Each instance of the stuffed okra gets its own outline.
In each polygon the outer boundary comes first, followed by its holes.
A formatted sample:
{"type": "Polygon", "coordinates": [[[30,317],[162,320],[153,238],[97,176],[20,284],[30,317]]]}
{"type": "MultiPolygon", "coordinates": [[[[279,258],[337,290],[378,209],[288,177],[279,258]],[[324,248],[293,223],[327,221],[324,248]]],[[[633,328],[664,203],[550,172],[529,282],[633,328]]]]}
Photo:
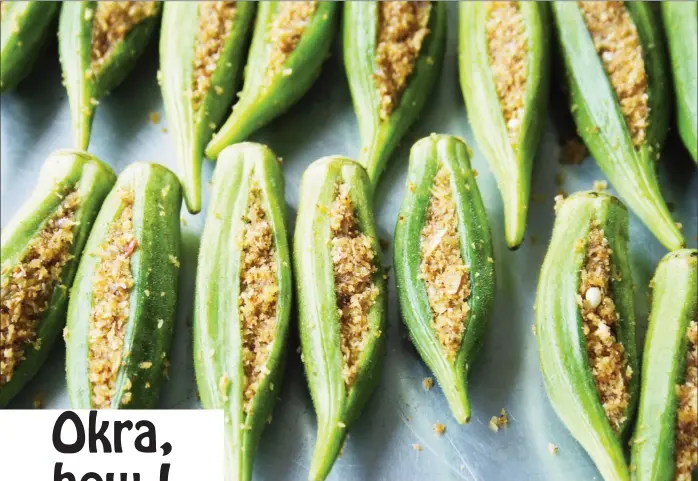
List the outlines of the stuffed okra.
{"type": "Polygon", "coordinates": [[[478,144],[489,162],[496,177],[503,200],[506,242],[509,248],[515,249],[523,242],[529,198],[533,162],[546,118],[549,82],[549,58],[548,5],[542,2],[510,2],[462,2],[459,6],[459,68],[461,85],[467,108],[468,116],[478,144]]]}
{"type": "Polygon", "coordinates": [[[593,156],[620,195],[665,247],[673,251],[684,245],[684,240],[661,194],[655,167],[667,134],[670,105],[667,77],[669,73],[664,58],[664,47],[658,21],[651,6],[644,2],[560,2],[552,3],[571,94],[571,110],[579,132],[593,156]]]}
{"type": "Polygon", "coordinates": [[[160,48],[161,69],[160,82],[169,124],[175,139],[185,201],[190,212],[197,213],[201,208],[201,167],[204,150],[217,126],[223,119],[234,98],[246,54],[247,38],[253,22],[256,3],[238,1],[208,2],[168,2],[164,7],[160,48]]]}
{"type": "Polygon", "coordinates": [[[29,73],[35,64],[42,47],[52,30],[53,21],[61,3],[54,1],[3,1],[0,5],[0,92],[13,88],[29,73]]]}
{"type": "Polygon", "coordinates": [[[161,3],[154,1],[71,1],[63,3],[60,16],[58,37],[59,41],[59,53],[72,116],[73,141],[76,148],[88,148],[94,111],[101,97],[120,84],[134,67],[137,60],[144,50],[158,21],[161,3]]]}
{"type": "Polygon", "coordinates": [[[659,264],[652,283],[652,304],[643,358],[642,381],[638,418],[631,446],[632,452],[632,479],[638,481],[691,481],[691,474],[698,464],[698,306],[698,251],[683,249],[666,255],[659,264]]]}
{"type": "Polygon", "coordinates": [[[698,163],[698,4],[694,1],[662,1],[661,5],[665,31],[668,41],[677,107],[677,119],[679,134],[694,160],[698,163]]]}
{"type": "Polygon", "coordinates": [[[222,152],[213,178],[212,197],[202,238],[197,276],[194,324],[195,370],[203,408],[223,409],[225,414],[225,437],[226,481],[251,480],[255,452],[262,432],[269,419],[283,379],[292,291],[291,267],[286,225],[283,171],[273,151],[262,145],[251,143],[242,143],[227,148],[222,152]]]}
{"type": "Polygon", "coordinates": [[[442,2],[418,1],[410,2],[404,1],[372,2],[345,2],[343,24],[343,44],[345,68],[359,125],[361,144],[359,161],[366,169],[373,184],[377,184],[380,176],[397,144],[420,114],[442,69],[446,37],[446,5],[442,2]]]}
{"type": "Polygon", "coordinates": [[[411,337],[421,356],[434,373],[448,401],[454,416],[459,423],[469,422],[470,407],[467,395],[467,375],[484,333],[493,302],[494,290],[494,265],[490,233],[485,210],[469,161],[468,148],[464,142],[452,136],[433,135],[416,142],[411,152],[406,193],[395,230],[394,264],[401,311],[411,337]]]}
{"type": "Polygon", "coordinates": [[[371,183],[363,167],[354,161],[341,157],[327,157],[314,162],[304,173],[301,183],[299,207],[294,240],[294,270],[299,306],[299,326],[305,371],[317,415],[318,433],[308,479],[313,481],[326,479],[346,437],[347,431],[357,418],[377,383],[385,349],[386,317],[385,279],[381,265],[379,244],[375,226],[371,183]]]}
{"type": "Polygon", "coordinates": [[[167,376],[169,347],[173,329],[177,299],[180,239],[179,220],[182,196],[178,178],[165,167],[155,164],[138,162],[130,165],[121,173],[101,209],[87,243],[72,289],[65,332],[68,391],[72,407],[78,409],[127,408],[154,408],[163,378],[167,376]]]}
{"type": "Polygon", "coordinates": [[[623,450],[625,436],[636,406],[639,374],[635,343],[635,318],[633,302],[633,288],[628,255],[628,213],[624,205],[614,197],[600,192],[581,192],[568,197],[556,207],[557,215],[551,241],[541,269],[536,300],[536,330],[542,373],[551,404],[570,432],[586,450],[606,481],[629,480],[630,476],[623,450]]]}
{"type": "Polygon", "coordinates": [[[64,326],[69,292],[85,242],[102,203],[117,178],[112,169],[93,156],[84,152],[62,149],[50,155],[40,172],[37,186],[28,201],[2,230],[0,248],[2,263],[1,273],[0,346],[0,407],[5,406],[39,370],[64,326]]]}
{"type": "Polygon", "coordinates": [[[338,2],[328,1],[271,1],[260,2],[246,70],[244,86],[230,116],[206,147],[206,157],[215,160],[226,146],[245,140],[251,134],[284,112],[306,93],[319,75],[323,63],[328,54],[335,33],[338,2]]]}

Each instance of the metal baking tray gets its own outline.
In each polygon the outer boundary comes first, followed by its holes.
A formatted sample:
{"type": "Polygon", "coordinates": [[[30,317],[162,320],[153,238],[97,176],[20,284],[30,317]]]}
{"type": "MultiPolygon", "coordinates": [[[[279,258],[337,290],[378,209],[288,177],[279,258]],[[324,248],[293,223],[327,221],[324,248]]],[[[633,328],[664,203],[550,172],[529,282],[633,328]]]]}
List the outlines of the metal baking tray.
{"type": "MultiPolygon", "coordinates": [[[[409,148],[417,140],[433,132],[460,135],[473,149],[477,179],[488,213],[494,240],[497,282],[496,304],[484,344],[468,380],[474,415],[468,425],[457,425],[438,386],[426,392],[421,381],[431,375],[408,340],[400,317],[392,272],[389,284],[389,317],[388,350],[380,384],[356,425],[351,430],[343,454],[333,469],[330,480],[580,480],[601,479],[589,458],[553,413],[543,386],[532,323],[537,278],[554,222],[553,198],[562,190],[568,193],[591,188],[594,181],[606,179],[590,157],[580,165],[561,165],[556,123],[551,117],[535,162],[526,242],[517,252],[508,251],[504,243],[502,203],[491,171],[475,143],[460,92],[457,67],[457,5],[449,5],[449,35],[444,70],[422,116],[395,153],[377,191],[375,205],[380,236],[389,241],[385,253],[386,265],[391,265],[393,230],[404,192],[409,148]],[[494,433],[487,425],[504,407],[509,415],[509,426],[494,433]],[[435,423],[446,424],[446,433],[439,438],[432,429],[435,423]],[[557,455],[549,453],[549,442],[559,447],[557,455]]],[[[34,187],[40,167],[50,151],[71,146],[69,105],[62,83],[55,44],[47,49],[33,73],[14,91],[3,95],[0,103],[1,223],[5,225],[34,187]]],[[[288,214],[294,224],[301,173],[315,159],[334,153],[356,158],[359,147],[359,134],[344,71],[338,38],[318,80],[301,102],[249,139],[269,145],[284,160],[288,214]]],[[[177,170],[173,140],[167,126],[156,74],[158,67],[157,44],[154,40],[131,76],[98,106],[90,150],[120,172],[129,163],[140,160],[154,161],[177,170]],[[161,117],[158,124],[151,120],[153,111],[161,117]]],[[[262,438],[253,476],[257,480],[306,480],[315,437],[316,421],[299,356],[297,333],[292,332],[289,361],[278,404],[262,438]]],[[[170,378],[161,394],[159,408],[199,408],[192,359],[192,305],[197,254],[210,189],[204,188],[204,211],[195,217],[182,210],[182,251],[178,317],[171,356],[170,378]]],[[[673,206],[676,220],[681,222],[690,247],[696,245],[698,177],[693,163],[673,132],[659,168],[664,193],[673,206]]],[[[630,215],[631,256],[641,343],[648,311],[648,284],[657,263],[666,251],[634,215],[630,215]]],[[[31,408],[34,397],[42,394],[44,408],[69,408],[64,371],[64,345],[61,340],[38,375],[11,404],[10,408],[31,408]]],[[[564,96],[552,94],[551,109],[567,109],[564,96]]],[[[215,164],[204,163],[203,182],[209,181],[215,164]]]]}

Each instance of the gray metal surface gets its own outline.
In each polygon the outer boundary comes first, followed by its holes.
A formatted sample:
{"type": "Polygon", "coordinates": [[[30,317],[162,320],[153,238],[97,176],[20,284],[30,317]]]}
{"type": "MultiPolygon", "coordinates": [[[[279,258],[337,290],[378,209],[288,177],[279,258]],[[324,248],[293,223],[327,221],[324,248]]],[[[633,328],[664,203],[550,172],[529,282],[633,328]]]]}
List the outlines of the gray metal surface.
{"type": "MultiPolygon", "coordinates": [[[[431,375],[410,344],[400,320],[393,276],[389,284],[389,347],[380,385],[350,434],[343,453],[329,479],[334,480],[587,480],[600,478],[589,459],[557,419],[548,402],[540,376],[535,338],[532,332],[534,295],[539,271],[553,223],[553,197],[562,189],[568,193],[592,187],[593,181],[605,178],[590,157],[580,166],[561,165],[553,121],[544,137],[535,166],[527,239],[517,252],[508,251],[504,243],[502,206],[492,173],[473,140],[460,92],[457,75],[455,5],[450,5],[449,42],[443,74],[423,115],[396,152],[378,190],[376,205],[380,236],[390,241],[403,195],[409,148],[416,140],[434,131],[462,136],[474,150],[474,166],[479,172],[478,182],[487,208],[495,242],[497,284],[496,305],[485,342],[470,377],[473,416],[469,425],[458,425],[452,418],[438,385],[428,392],[422,388],[422,379],[431,375]],[[509,414],[509,426],[496,433],[488,429],[488,421],[504,407],[509,414]],[[448,427],[442,437],[435,436],[433,425],[438,422],[448,427]],[[548,450],[548,442],[560,447],[555,457],[548,450]],[[413,444],[421,444],[423,451],[413,450],[413,444]]],[[[31,76],[16,91],[3,95],[1,105],[1,223],[6,224],[33,188],[41,164],[50,151],[71,146],[70,115],[54,46],[31,76]]],[[[250,139],[267,144],[284,160],[287,205],[292,223],[296,213],[300,177],[307,164],[320,157],[335,153],[355,157],[358,150],[358,132],[337,44],[318,81],[301,102],[250,139]]],[[[156,76],[157,48],[154,42],[132,75],[98,107],[90,150],[118,171],[135,160],[156,161],[176,170],[173,138],[162,130],[167,126],[156,76]],[[150,122],[149,113],[158,112],[162,120],[157,126],[150,122]]],[[[315,434],[315,417],[297,352],[297,334],[293,331],[287,372],[273,419],[263,435],[255,469],[255,480],[306,480],[315,434]]],[[[192,362],[192,301],[197,254],[209,188],[204,188],[204,211],[196,217],[182,211],[183,248],[178,317],[171,360],[170,378],[161,395],[160,408],[199,408],[192,362]]],[[[698,175],[676,135],[672,135],[660,171],[666,198],[676,206],[674,216],[682,223],[690,247],[696,245],[698,175]]],[[[665,251],[635,216],[631,216],[631,254],[641,341],[647,316],[648,284],[655,267],[665,251]]],[[[43,393],[46,408],[69,408],[64,376],[64,343],[59,342],[39,375],[9,407],[29,409],[36,394],[43,393]]],[[[204,183],[210,179],[214,164],[204,163],[204,183]]],[[[386,265],[391,265],[391,243],[385,251],[386,265]]],[[[551,101],[558,106],[565,101],[559,96],[551,101]]]]}

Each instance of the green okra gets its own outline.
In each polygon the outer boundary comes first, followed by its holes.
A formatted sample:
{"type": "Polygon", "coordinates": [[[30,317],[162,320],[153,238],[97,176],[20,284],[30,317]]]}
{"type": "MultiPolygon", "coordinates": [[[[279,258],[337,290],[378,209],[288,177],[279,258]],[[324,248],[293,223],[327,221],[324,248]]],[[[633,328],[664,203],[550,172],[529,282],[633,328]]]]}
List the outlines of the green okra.
{"type": "Polygon", "coordinates": [[[446,42],[446,5],[442,2],[345,2],[343,24],[343,40],[344,62],[355,111],[358,120],[361,142],[359,161],[366,169],[373,184],[377,184],[379,178],[398,143],[418,117],[432,92],[433,88],[442,69],[446,42]]]}
{"type": "Polygon", "coordinates": [[[60,150],[49,155],[40,172],[37,186],[22,208],[2,230],[0,246],[2,323],[0,329],[0,407],[5,406],[40,369],[64,326],[69,292],[85,242],[102,203],[117,178],[112,169],[95,157],[85,152],[70,150],[60,150]]]}
{"type": "Polygon", "coordinates": [[[550,79],[549,25],[548,4],[536,2],[462,2],[459,6],[459,64],[460,80],[470,122],[478,144],[493,169],[503,199],[506,241],[509,248],[516,249],[523,243],[530,192],[532,167],[546,118],[550,79]]]}
{"type": "Polygon", "coordinates": [[[229,2],[171,2],[164,5],[160,47],[161,77],[160,82],[169,126],[175,139],[185,200],[190,213],[198,213],[201,208],[201,169],[204,150],[217,126],[223,119],[234,98],[246,53],[247,38],[253,22],[256,4],[252,2],[229,2]]]}
{"type": "Polygon", "coordinates": [[[122,82],[131,71],[144,50],[159,19],[161,2],[151,1],[138,2],[134,1],[111,2],[81,1],[77,2],[64,2],[61,10],[58,33],[60,61],[62,66],[64,83],[67,89],[72,118],[73,142],[77,148],[86,149],[89,144],[91,128],[95,109],[102,97],[122,82]]]}
{"type": "Polygon", "coordinates": [[[422,358],[434,373],[448,401],[454,416],[460,424],[470,420],[470,406],[467,395],[467,377],[475,354],[481,343],[493,304],[495,279],[491,236],[484,207],[469,160],[469,149],[462,140],[447,135],[433,135],[416,142],[411,151],[406,193],[395,229],[394,265],[401,310],[411,338],[422,358]]]}
{"type": "Polygon", "coordinates": [[[307,92],[319,75],[335,33],[338,3],[330,1],[316,1],[288,2],[271,1],[260,3],[246,69],[244,86],[230,116],[206,147],[206,157],[215,160],[226,146],[245,140],[248,136],[287,110],[307,92]]]}
{"type": "Polygon", "coordinates": [[[661,5],[666,36],[668,41],[677,107],[677,121],[679,133],[686,147],[696,162],[698,162],[698,4],[694,1],[663,1],[661,5]]]}
{"type": "Polygon", "coordinates": [[[127,408],[141,409],[155,407],[163,379],[167,377],[169,348],[176,314],[180,242],[179,221],[182,197],[179,181],[173,173],[161,165],[137,161],[128,166],[119,176],[115,185],[104,202],[88,240],[72,287],[65,338],[67,347],[66,364],[68,392],[72,407],[78,409],[127,408]]]}
{"type": "Polygon", "coordinates": [[[598,192],[579,192],[556,205],[557,215],[550,244],[541,269],[536,300],[536,331],[541,367],[549,399],[555,411],[573,436],[584,447],[606,481],[630,480],[630,475],[623,451],[624,441],[637,404],[638,378],[632,280],[628,255],[628,211],[616,197],[598,192]]]}
{"type": "Polygon", "coordinates": [[[683,237],[673,220],[661,193],[656,171],[656,165],[667,133],[670,105],[663,43],[658,21],[650,5],[643,2],[555,2],[552,5],[571,94],[571,110],[581,136],[599,165],[621,197],[664,245],[671,250],[679,249],[684,243],[683,237]],[[609,38],[618,38],[615,42],[605,40],[609,38]]]}
{"type": "Polygon", "coordinates": [[[5,1],[0,4],[0,93],[13,88],[30,73],[49,34],[60,3],[56,1],[5,1]]]}
{"type": "Polygon", "coordinates": [[[642,378],[638,419],[631,444],[633,473],[632,479],[638,481],[691,481],[691,471],[696,469],[695,445],[698,428],[695,424],[696,413],[695,394],[698,372],[697,336],[698,308],[698,252],[694,249],[682,249],[666,255],[658,265],[652,284],[653,290],[651,310],[643,357],[642,378]]]}
{"type": "Polygon", "coordinates": [[[294,239],[294,271],[299,307],[299,327],[303,360],[310,390],[317,416],[317,438],[309,475],[311,481],[322,480],[327,477],[346,437],[347,431],[357,418],[377,384],[385,352],[386,314],[386,292],[373,211],[372,189],[369,177],[361,165],[346,158],[335,156],[316,160],[305,172],[301,182],[299,206],[294,239]]]}
{"type": "Polygon", "coordinates": [[[287,234],[283,171],[276,156],[267,146],[251,143],[242,143],[226,148],[220,155],[213,179],[212,195],[202,239],[197,273],[194,315],[194,362],[200,397],[204,408],[223,409],[225,414],[225,438],[226,480],[251,480],[255,452],[263,430],[270,417],[283,380],[292,292],[291,266],[287,234]]]}

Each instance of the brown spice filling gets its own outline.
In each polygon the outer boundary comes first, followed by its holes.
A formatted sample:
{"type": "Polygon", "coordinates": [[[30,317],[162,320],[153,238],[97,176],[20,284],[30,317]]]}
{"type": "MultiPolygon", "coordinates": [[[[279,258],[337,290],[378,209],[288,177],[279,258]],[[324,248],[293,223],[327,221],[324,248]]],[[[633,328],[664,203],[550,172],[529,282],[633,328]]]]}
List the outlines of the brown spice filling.
{"type": "Polygon", "coordinates": [[[197,41],[195,46],[193,72],[193,84],[192,101],[194,109],[198,110],[202,100],[211,87],[211,79],[215,71],[226,40],[231,33],[233,27],[236,11],[236,1],[207,1],[199,4],[199,28],[197,41]]]}
{"type": "Polygon", "coordinates": [[[242,249],[239,311],[242,326],[243,348],[243,363],[245,375],[245,386],[244,390],[245,412],[249,412],[250,406],[261,381],[269,372],[266,365],[275,335],[277,316],[277,305],[279,292],[273,233],[269,222],[263,209],[259,186],[254,185],[251,189],[247,213],[243,220],[246,224],[239,241],[242,249]]]}
{"type": "Polygon", "coordinates": [[[3,268],[2,276],[0,314],[0,386],[10,381],[14,372],[25,357],[25,351],[31,344],[37,350],[40,346],[41,339],[36,339],[40,319],[47,309],[55,287],[60,279],[65,264],[74,257],[69,253],[74,239],[75,213],[79,206],[80,195],[76,189],[67,195],[39,233],[29,244],[27,251],[17,265],[3,268]]]}
{"type": "Polygon", "coordinates": [[[304,32],[311,20],[317,8],[317,1],[287,1],[279,3],[268,35],[271,49],[267,78],[269,79],[277,74],[289,56],[298,45],[304,32]]]}
{"type": "Polygon", "coordinates": [[[507,128],[510,142],[515,145],[520,131],[524,113],[524,103],[526,92],[528,69],[528,39],[523,17],[520,11],[518,2],[506,1],[504,2],[490,2],[486,25],[490,66],[501,108],[507,128]]]}
{"type": "Polygon", "coordinates": [[[94,20],[92,34],[91,67],[93,71],[98,70],[108,58],[111,50],[138,24],[147,18],[157,14],[157,2],[153,1],[99,1],[95,11],[86,8],[85,17],[86,21],[94,14],[94,20]]]}
{"type": "Polygon", "coordinates": [[[432,6],[430,1],[384,1],[378,3],[379,20],[378,25],[376,56],[376,69],[374,76],[380,100],[380,118],[385,121],[397,106],[418,58],[424,40],[429,33],[428,24],[432,6]]]}
{"type": "Polygon", "coordinates": [[[691,322],[687,331],[688,345],[685,380],[683,384],[677,386],[678,404],[676,434],[676,469],[674,481],[691,481],[691,474],[698,464],[698,336],[698,319],[691,322]]]}
{"type": "Polygon", "coordinates": [[[579,2],[589,32],[617,97],[634,145],[639,146],[645,143],[649,112],[646,73],[641,42],[637,29],[623,2],[597,1],[599,2],[579,2]]]}
{"type": "MultiPolygon", "coordinates": [[[[89,380],[92,386],[92,403],[96,409],[110,408],[112,396],[116,393],[115,388],[116,379],[123,360],[124,338],[130,310],[129,294],[134,282],[131,271],[131,257],[138,246],[133,229],[133,192],[129,190],[121,191],[122,210],[118,218],[110,224],[107,235],[97,254],[99,260],[93,280],[93,303],[88,334],[89,352],[88,364],[89,370],[89,380]]],[[[123,401],[125,405],[130,398],[129,393],[125,393],[123,401]]]]}
{"type": "Polygon", "coordinates": [[[628,384],[632,376],[632,371],[627,362],[624,347],[617,339],[617,325],[619,318],[612,296],[611,282],[611,257],[612,251],[609,247],[603,231],[596,223],[592,223],[586,245],[586,259],[581,275],[578,299],[583,321],[583,332],[586,339],[586,348],[590,365],[601,403],[612,428],[618,433],[626,418],[626,413],[629,403],[628,384]]]}
{"type": "Polygon", "coordinates": [[[370,328],[368,318],[368,314],[378,295],[378,289],[372,280],[376,269],[374,262],[375,253],[372,246],[372,239],[360,231],[358,221],[355,216],[353,204],[349,194],[349,186],[343,183],[336,186],[336,197],[330,207],[331,253],[333,264],[337,306],[340,319],[341,347],[343,358],[343,375],[346,387],[351,387],[355,380],[358,372],[357,363],[367,341],[370,328]]]}
{"type": "Polygon", "coordinates": [[[470,309],[468,302],[471,292],[469,271],[461,255],[456,205],[452,195],[449,172],[442,167],[436,174],[431,192],[432,194],[427,211],[425,224],[422,229],[420,246],[421,254],[420,277],[426,284],[427,295],[432,312],[432,324],[440,343],[450,362],[454,362],[466,327],[466,320],[470,309]]]}

